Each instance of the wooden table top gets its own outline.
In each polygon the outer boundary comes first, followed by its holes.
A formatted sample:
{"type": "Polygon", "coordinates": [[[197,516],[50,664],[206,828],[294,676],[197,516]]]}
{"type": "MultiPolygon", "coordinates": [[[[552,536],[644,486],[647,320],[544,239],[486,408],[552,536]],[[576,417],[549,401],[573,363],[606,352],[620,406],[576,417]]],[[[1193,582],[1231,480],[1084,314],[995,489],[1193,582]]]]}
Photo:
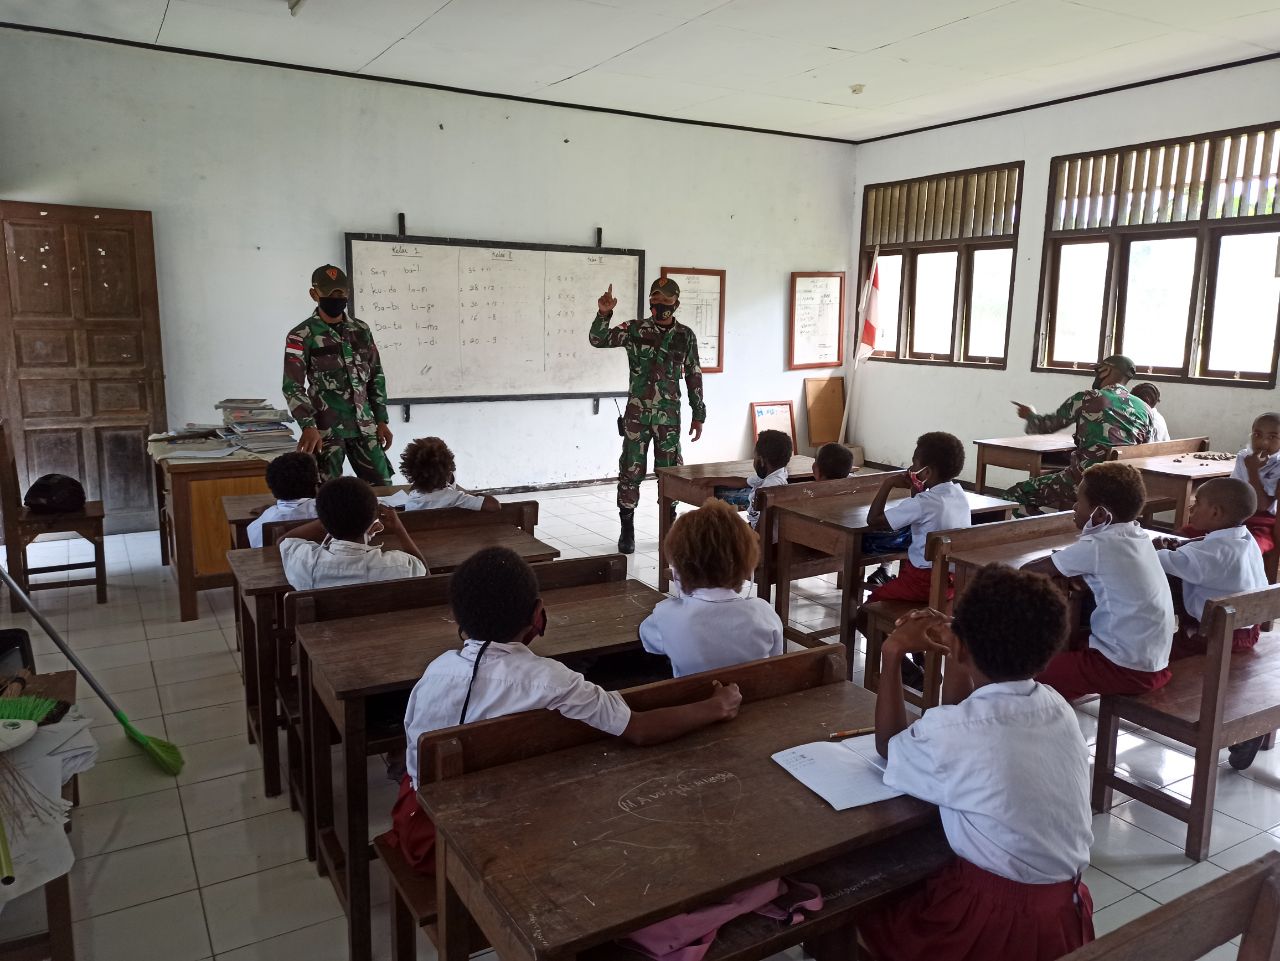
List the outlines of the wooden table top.
{"type": "MultiPolygon", "coordinates": [[[[870,504],[875,496],[875,490],[815,499],[793,504],[779,504],[775,509],[784,513],[797,515],[820,524],[852,531],[866,529],[870,504]]],[[[1000,512],[1015,507],[1014,502],[966,491],[966,496],[973,514],[1000,512]]],[[[905,489],[890,492],[889,503],[909,496],[905,489]]]]}
{"type": "MultiPolygon", "coordinates": [[[[276,503],[276,499],[271,493],[256,493],[254,494],[226,495],[221,498],[224,511],[230,524],[238,525],[251,523],[268,507],[276,503]]],[[[408,490],[410,485],[387,486],[377,486],[373,488],[376,495],[385,496],[401,490],[408,490]]]]}
{"type": "MultiPolygon", "coordinates": [[[[717,481],[739,481],[741,486],[745,486],[747,477],[752,476],[755,472],[753,460],[748,459],[736,461],[686,465],[660,468],[657,472],[660,478],[665,474],[687,480],[709,483],[717,481]]],[[[812,479],[814,458],[804,455],[794,455],[788,464],[789,476],[812,479]]]]}
{"type": "MultiPolygon", "coordinates": [[[[493,546],[509,547],[531,564],[551,560],[559,556],[560,551],[513,525],[488,524],[475,527],[464,527],[410,532],[433,573],[443,573],[452,570],[480,549],[493,546]]],[[[278,545],[256,549],[236,549],[227,551],[228,563],[241,591],[248,596],[285,592],[292,589],[284,574],[278,545]]],[[[399,545],[395,537],[386,536],[380,539],[384,549],[394,549],[399,545]]]]}
{"type": "Polygon", "coordinates": [[[980,446],[1001,447],[1045,453],[1072,451],[1075,447],[1073,436],[1058,434],[1033,434],[1008,437],[974,440],[974,444],[980,446]]]}
{"type": "Polygon", "coordinates": [[[1234,468],[1234,456],[1231,460],[1219,461],[1203,460],[1196,458],[1194,454],[1165,455],[1127,459],[1122,462],[1141,471],[1156,474],[1193,480],[1203,480],[1229,476],[1234,468]]]}
{"type": "MultiPolygon", "coordinates": [[[[322,676],[337,698],[344,699],[411,688],[422,675],[427,665],[442,653],[462,647],[449,606],[445,605],[303,624],[296,626],[297,641],[306,649],[314,673],[322,676]]],[[[542,656],[557,657],[583,653],[603,653],[630,648],[638,642],[638,626],[666,596],[634,579],[548,590],[541,593],[548,616],[547,633],[529,646],[542,656]]]]}
{"type": "MultiPolygon", "coordinates": [[[[990,564],[1001,564],[1017,568],[1041,559],[1076,542],[1080,535],[1077,530],[1055,535],[1035,538],[988,547],[954,551],[948,556],[952,565],[980,568],[990,564]]],[[[1144,533],[1153,538],[1171,536],[1166,532],[1144,529],[1144,533]]]]}
{"type": "Polygon", "coordinates": [[[841,682],[745,705],[736,719],[657,747],[639,748],[608,739],[424,786],[419,796],[442,836],[482,886],[490,902],[531,958],[561,957],[756,883],[813,865],[872,842],[930,823],[936,816],[933,806],[906,796],[838,813],[770,759],[777,751],[824,738],[832,731],[873,723],[875,696],[853,683],[841,682]]]}

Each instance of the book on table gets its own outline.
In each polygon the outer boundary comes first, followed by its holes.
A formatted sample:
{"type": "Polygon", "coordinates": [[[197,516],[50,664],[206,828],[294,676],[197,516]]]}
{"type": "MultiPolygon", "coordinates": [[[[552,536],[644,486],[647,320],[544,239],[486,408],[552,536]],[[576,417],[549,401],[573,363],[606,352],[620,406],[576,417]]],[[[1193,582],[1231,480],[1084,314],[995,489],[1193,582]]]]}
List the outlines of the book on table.
{"type": "Polygon", "coordinates": [[[886,785],[883,778],[886,762],[876,750],[874,733],[841,741],[822,741],[805,744],[773,754],[771,758],[804,785],[840,811],[900,796],[901,792],[886,785]]]}

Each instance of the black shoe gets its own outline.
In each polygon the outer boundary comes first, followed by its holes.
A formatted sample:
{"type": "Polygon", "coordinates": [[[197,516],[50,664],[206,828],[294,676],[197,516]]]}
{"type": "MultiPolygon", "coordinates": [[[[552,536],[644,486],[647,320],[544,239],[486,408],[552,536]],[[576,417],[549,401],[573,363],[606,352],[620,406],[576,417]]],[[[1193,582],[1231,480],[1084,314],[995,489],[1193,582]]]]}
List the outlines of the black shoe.
{"type": "Polygon", "coordinates": [[[1233,769],[1242,771],[1248,769],[1254,761],[1258,752],[1261,748],[1265,739],[1265,735],[1229,746],[1229,764],[1233,769]]]}
{"type": "Polygon", "coordinates": [[[881,586],[892,579],[887,566],[882,564],[879,568],[866,578],[865,583],[871,587],[881,586]]]}
{"type": "Polygon", "coordinates": [[[922,692],[924,685],[924,673],[922,667],[915,662],[911,656],[904,655],[902,663],[902,677],[904,686],[922,692]]]}
{"type": "Polygon", "coordinates": [[[635,546],[634,517],[634,509],[620,509],[621,531],[617,546],[620,553],[627,554],[634,554],[635,546]]]}

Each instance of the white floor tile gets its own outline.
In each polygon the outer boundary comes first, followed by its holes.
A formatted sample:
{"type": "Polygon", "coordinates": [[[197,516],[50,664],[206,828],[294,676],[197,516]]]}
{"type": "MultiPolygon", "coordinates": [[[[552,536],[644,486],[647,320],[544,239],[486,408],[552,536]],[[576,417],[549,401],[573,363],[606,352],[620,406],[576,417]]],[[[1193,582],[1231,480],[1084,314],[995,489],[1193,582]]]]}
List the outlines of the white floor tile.
{"type": "Polygon", "coordinates": [[[1264,832],[1242,843],[1211,856],[1210,861],[1229,872],[1269,852],[1280,850],[1280,838],[1273,834],[1264,832]]]}
{"type": "Polygon", "coordinates": [[[1134,893],[1134,889],[1091,865],[1085,872],[1083,879],[1091,894],[1095,911],[1100,910],[1134,893]]]}
{"type": "MultiPolygon", "coordinates": [[[[347,926],[345,918],[335,918],[257,942],[235,950],[219,954],[218,961],[282,961],[286,959],[305,959],[309,961],[347,961],[348,955],[347,940],[347,926]]],[[[389,936],[387,949],[379,954],[376,949],[378,943],[375,923],[375,957],[390,957],[389,936]]],[[[424,935],[420,935],[421,940],[428,940],[424,935]]]]}
{"type": "Polygon", "coordinates": [[[313,865],[306,861],[298,861],[262,872],[203,888],[201,892],[213,950],[218,955],[241,947],[338,917],[342,912],[329,879],[317,876],[313,865]]]}
{"type": "Polygon", "coordinates": [[[199,882],[204,886],[259,872],[305,858],[301,815],[288,809],[254,818],[237,821],[193,833],[190,839],[199,882]]]}
{"type": "Polygon", "coordinates": [[[93,648],[144,641],[146,636],[140,619],[133,622],[109,624],[93,624],[80,627],[69,628],[66,634],[67,642],[79,653],[93,648]]]}
{"type": "Polygon", "coordinates": [[[212,780],[182,785],[179,789],[188,830],[195,831],[288,808],[287,792],[275,798],[267,798],[263,793],[261,772],[255,770],[212,780]]]}
{"type": "Polygon", "coordinates": [[[75,810],[71,819],[71,844],[78,858],[89,857],[168,838],[185,835],[186,827],[178,791],[174,788],[135,797],[93,805],[83,805],[75,810]]]}
{"type": "MultiPolygon", "coordinates": [[[[108,694],[116,695],[141,690],[154,688],[156,684],[150,661],[145,661],[136,664],[126,665],[114,668],[93,670],[94,678],[108,694]]],[[[83,676],[77,676],[77,697],[82,698],[94,696],[92,690],[83,676]]]]}
{"type": "Polygon", "coordinates": [[[213,652],[153,661],[155,683],[159,686],[164,686],[225,675],[239,676],[239,670],[235,661],[224,647],[213,652]]]}
{"type": "Polygon", "coordinates": [[[1093,918],[1096,935],[1100,937],[1159,907],[1159,903],[1141,893],[1136,893],[1096,913],[1093,918]]]}
{"type": "Polygon", "coordinates": [[[1117,769],[1140,782],[1162,788],[1189,777],[1194,773],[1194,758],[1188,755],[1132,734],[1121,734],[1117,740],[1117,769]]]}
{"type": "Polygon", "coordinates": [[[136,961],[143,957],[163,957],[164,961],[199,961],[210,956],[211,952],[200,895],[194,890],[77,922],[73,928],[78,961],[136,961]]]}
{"type": "Polygon", "coordinates": [[[234,702],[200,709],[167,714],[164,719],[168,739],[173,743],[182,746],[239,735],[244,739],[247,728],[244,703],[234,702]]]}
{"type": "Polygon", "coordinates": [[[1143,893],[1163,904],[1192,891],[1226,873],[1224,869],[1210,861],[1205,861],[1193,865],[1174,875],[1144,889],[1143,893]]]}
{"type": "MultiPolygon", "coordinates": [[[[136,726],[146,720],[159,717],[161,713],[159,698],[155,688],[142,689],[111,695],[112,700],[136,726]]],[[[94,696],[78,698],[77,706],[84,715],[90,718],[94,727],[119,724],[111,708],[105,702],[94,696]]],[[[162,737],[164,732],[155,730],[156,724],[140,726],[144,734],[159,733],[162,737]]]]}
{"type": "Polygon", "coordinates": [[[249,744],[243,736],[236,736],[191,744],[182,749],[186,763],[176,779],[181,786],[201,781],[216,780],[230,775],[248,772],[256,773],[261,777],[261,759],[255,746],[249,744]]]}
{"type": "Polygon", "coordinates": [[[221,653],[227,650],[226,637],[223,631],[215,625],[215,629],[164,637],[149,637],[147,643],[149,647],[151,660],[159,662],[163,660],[183,658],[214,653],[221,653]]]}
{"type": "MultiPolygon", "coordinates": [[[[1187,824],[1135,799],[1113,807],[1111,813],[1178,847],[1186,847],[1187,824]]],[[[1215,810],[1210,833],[1210,856],[1249,839],[1259,833],[1259,829],[1230,817],[1215,810]]]]}
{"type": "MultiPolygon", "coordinates": [[[[1225,765],[1219,767],[1214,806],[1215,810],[1223,812],[1236,819],[1264,830],[1280,825],[1280,791],[1259,779],[1246,777],[1225,765]]],[[[1185,797],[1190,798],[1191,782],[1189,778],[1172,784],[1171,790],[1185,797]]]]}
{"type": "Polygon", "coordinates": [[[1181,849],[1144,831],[1130,823],[1109,814],[1099,814],[1093,818],[1094,843],[1091,852],[1091,863],[1101,870],[1131,887],[1140,890],[1188,867],[1193,862],[1186,858],[1181,849]]]}
{"type": "Polygon", "coordinates": [[[133,641],[97,647],[81,651],[72,641],[72,647],[90,672],[131,665],[147,663],[151,658],[145,641],[133,641]]]}
{"type": "Polygon", "coordinates": [[[84,805],[104,803],[170,789],[176,786],[174,778],[165,774],[137,748],[136,753],[114,760],[99,762],[89,771],[79,776],[80,802],[84,805]]]}
{"type": "Polygon", "coordinates": [[[77,860],[71,874],[72,919],[81,920],[195,889],[196,877],[187,837],[178,837],[123,849],[101,856],[77,860]]]}
{"type": "Polygon", "coordinates": [[[238,673],[234,673],[196,679],[158,687],[159,699],[165,713],[173,713],[230,703],[242,702],[244,698],[244,686],[238,673]]]}

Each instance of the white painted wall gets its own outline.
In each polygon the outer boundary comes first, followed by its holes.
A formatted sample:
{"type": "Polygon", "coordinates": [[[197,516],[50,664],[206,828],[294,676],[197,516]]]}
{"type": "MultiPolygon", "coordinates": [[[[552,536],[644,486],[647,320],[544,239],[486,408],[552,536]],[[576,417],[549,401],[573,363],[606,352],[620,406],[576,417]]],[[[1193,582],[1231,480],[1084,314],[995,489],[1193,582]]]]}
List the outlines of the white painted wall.
{"type": "MultiPolygon", "coordinates": [[[[405,210],[413,233],[517,241],[588,244],[601,224],[607,245],[644,248],[651,280],[663,264],[727,269],[726,373],[707,376],[708,430],[686,459],[705,462],[749,455],[748,402],[791,398],[802,413],[804,372],[785,373],[789,271],[850,269],[853,147],[538,106],[0,30],[0,196],[13,200],[146,209],[153,211],[170,421],[211,420],[213,403],[225,396],[279,396],[284,333],[309,313],[309,272],[324,261],[343,262],[343,231],[393,232],[396,212],[405,210]]],[[[460,482],[479,487],[550,483],[615,475],[620,447],[610,401],[593,417],[589,400],[414,407],[410,425],[393,412],[394,454],[414,435],[445,436],[458,456],[460,482]]]]}
{"type": "MultiPolygon", "coordinates": [[[[867,459],[896,464],[909,463],[916,435],[929,430],[947,430],[966,440],[1019,434],[1022,427],[1009,401],[1015,399],[1033,404],[1041,411],[1053,409],[1075,391],[1088,386],[1088,376],[1031,372],[1050,158],[1057,155],[1278,120],[1275,92],[1280,90],[1280,63],[1274,61],[859,146],[857,150],[857,210],[853,224],[853,245],[860,244],[862,186],[867,184],[1008,161],[1025,160],[1025,179],[1015,281],[1008,371],[869,362],[854,372],[854,438],[865,447],[867,459]]],[[[1280,405],[1277,391],[1162,383],[1162,409],[1174,437],[1208,435],[1214,448],[1235,451],[1245,443],[1253,416],[1280,405]]],[[[1015,479],[1016,475],[992,471],[991,483],[1015,479]]],[[[974,447],[970,446],[966,477],[972,479],[974,447]]]]}

